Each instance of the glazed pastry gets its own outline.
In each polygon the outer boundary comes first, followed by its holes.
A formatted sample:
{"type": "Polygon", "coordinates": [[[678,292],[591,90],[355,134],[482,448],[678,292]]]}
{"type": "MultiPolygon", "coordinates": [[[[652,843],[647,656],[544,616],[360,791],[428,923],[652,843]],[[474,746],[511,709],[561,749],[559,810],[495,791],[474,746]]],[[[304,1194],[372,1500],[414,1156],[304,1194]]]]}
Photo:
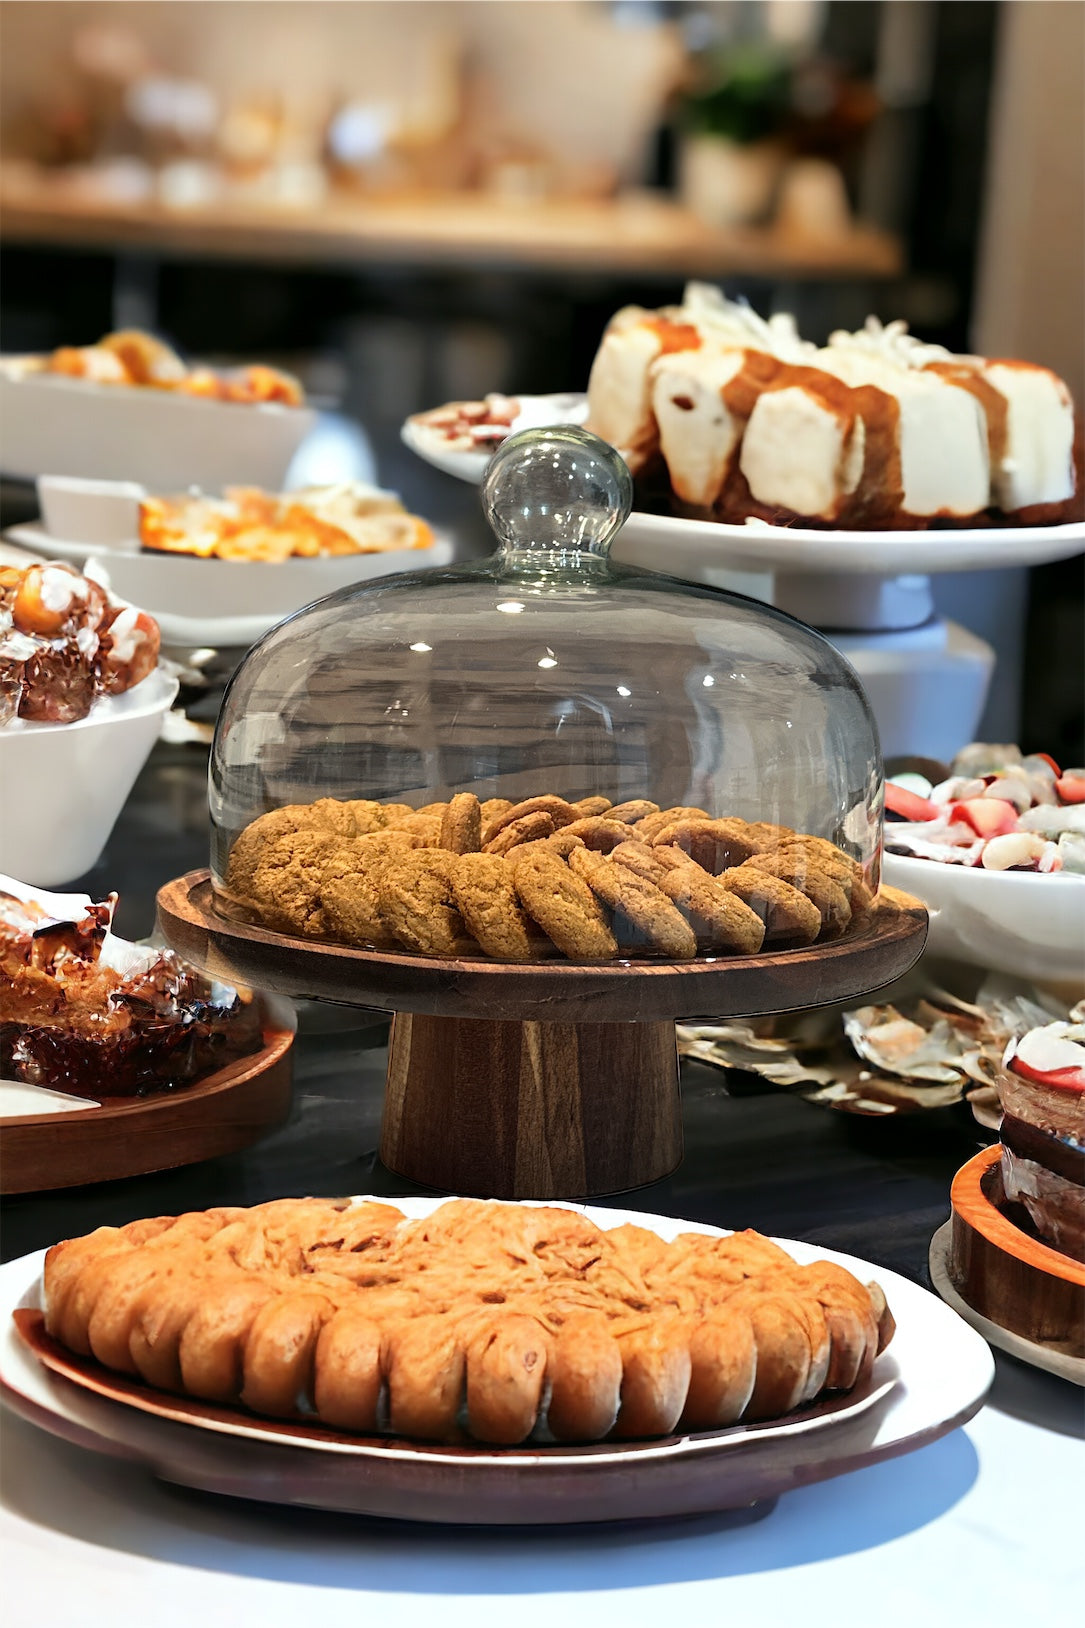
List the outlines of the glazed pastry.
{"type": "Polygon", "coordinates": [[[556,1207],[448,1200],[423,1220],[407,1221],[393,1207],[370,1201],[284,1200],[246,1210],[224,1209],[105,1228],[49,1250],[44,1268],[47,1332],[74,1351],[157,1387],[279,1418],[313,1418],[336,1428],[448,1442],[465,1428],[475,1440],[510,1446],[543,1432],[558,1440],[634,1439],[776,1416],[864,1380],[893,1331],[883,1295],[829,1262],[799,1268],[780,1247],[750,1231],[721,1238],[690,1233],[668,1243],[646,1228],[629,1225],[603,1230],[577,1212],[556,1207]]]}

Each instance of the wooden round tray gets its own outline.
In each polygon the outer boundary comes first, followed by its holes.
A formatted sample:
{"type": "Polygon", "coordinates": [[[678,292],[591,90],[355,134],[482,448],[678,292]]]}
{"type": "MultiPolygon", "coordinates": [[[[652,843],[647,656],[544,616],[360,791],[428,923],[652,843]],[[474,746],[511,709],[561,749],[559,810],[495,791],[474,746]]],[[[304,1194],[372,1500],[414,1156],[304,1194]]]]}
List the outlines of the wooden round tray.
{"type": "Polygon", "coordinates": [[[481,959],[439,959],[358,949],[287,936],[226,918],[216,911],[209,871],[199,869],[163,886],[158,895],[158,919],[172,946],[187,959],[221,980],[288,994],[408,1013],[490,1021],[540,1019],[554,1023],[649,1022],[703,1016],[751,1016],[829,1004],[882,987],[909,969],[924,948],[928,917],[922,902],[884,887],[878,903],[853,934],[825,945],[745,957],[702,957],[686,962],[628,960],[602,964],[551,960],[528,963],[504,963],[481,959]]]}
{"type": "Polygon", "coordinates": [[[278,1002],[265,1011],[262,1048],[187,1086],[142,1098],[103,1098],[100,1107],[57,1114],[12,1117],[0,1121],[0,1195],[46,1191],[175,1168],[237,1151],[253,1142],[287,1118],[291,1102],[293,1025],[278,1002]]]}
{"type": "Polygon", "coordinates": [[[741,958],[704,958],[682,963],[641,961],[581,965],[560,960],[518,965],[479,959],[444,960],[355,949],[279,935],[217,914],[209,872],[203,869],[165,885],[158,894],[158,921],[174,949],[215,977],[292,995],[395,1010],[380,1153],[386,1166],[416,1183],[466,1195],[506,1198],[589,1197],[626,1190],[665,1177],[682,1161],[682,1142],[675,1018],[702,1014],[747,1016],[831,1003],[880,988],[907,970],[921,954],[928,922],[924,906],[909,896],[890,892],[852,936],[824,947],[741,958]]]}
{"type": "Polygon", "coordinates": [[[951,1186],[952,1219],[947,1273],[952,1290],[978,1315],[1011,1334],[1073,1361],[1085,1360],[1085,1266],[1020,1229],[1010,1217],[1000,1175],[1001,1146],[996,1144],[975,1155],[957,1174],[951,1186]]]}

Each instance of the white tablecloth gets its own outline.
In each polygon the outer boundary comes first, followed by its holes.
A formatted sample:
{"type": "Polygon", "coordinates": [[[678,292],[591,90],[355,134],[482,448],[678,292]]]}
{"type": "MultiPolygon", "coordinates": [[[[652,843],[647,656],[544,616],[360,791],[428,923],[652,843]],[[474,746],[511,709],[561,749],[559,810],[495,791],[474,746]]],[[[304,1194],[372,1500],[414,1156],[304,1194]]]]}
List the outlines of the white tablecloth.
{"type": "Polygon", "coordinates": [[[1083,1392],[1002,1357],[991,1401],[967,1428],[904,1458],[789,1494],[763,1512],[637,1526],[501,1532],[388,1524],[211,1497],[154,1482],[142,1472],[64,1444],[5,1413],[0,1438],[0,1562],[4,1628],[251,1628],[497,1628],[777,1628],[860,1628],[969,1628],[973,1624],[1065,1625],[1073,1621],[1085,1595],[1085,1547],[1081,1536],[1083,1392]]]}

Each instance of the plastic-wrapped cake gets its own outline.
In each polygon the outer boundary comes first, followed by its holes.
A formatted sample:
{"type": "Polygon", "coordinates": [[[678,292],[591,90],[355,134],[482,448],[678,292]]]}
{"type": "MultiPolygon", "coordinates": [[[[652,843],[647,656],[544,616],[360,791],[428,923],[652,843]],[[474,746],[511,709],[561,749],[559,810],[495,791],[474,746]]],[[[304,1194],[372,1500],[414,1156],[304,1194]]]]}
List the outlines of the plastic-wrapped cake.
{"type": "Polygon", "coordinates": [[[651,312],[634,306],[616,313],[602,339],[589,382],[589,426],[621,450],[635,476],[648,483],[662,475],[665,493],[680,510],[732,522],[756,518],[775,522],[862,529],[914,529],[940,525],[1047,524],[1083,516],[1082,472],[1074,466],[1074,405],[1065,384],[1048,369],[1022,362],[958,355],[910,337],[901,321],[883,326],[872,317],[859,333],[836,332],[822,349],[801,339],[790,316],[765,320],[706,285],[690,284],[682,305],[651,312]]]}
{"type": "Polygon", "coordinates": [[[0,875],[0,1076],[85,1098],[132,1096],[182,1086],[260,1048],[262,1041],[259,1019],[248,997],[204,978],[166,948],[135,945],[111,933],[116,894],[97,904],[85,896],[48,894],[0,875]]]}
{"type": "Polygon", "coordinates": [[[558,955],[580,962],[639,956],[686,960],[801,946],[845,935],[869,908],[878,885],[883,783],[875,725],[854,672],[826,640],[783,614],[735,595],[609,564],[608,549],[632,502],[629,472],[614,450],[587,432],[566,426],[511,436],[489,466],[483,497],[501,548],[492,559],[468,567],[400,576],[341,591],[278,626],[246,657],[223,702],[210,767],[217,908],[295,937],[336,940],[362,949],[515,961],[558,955]]]}

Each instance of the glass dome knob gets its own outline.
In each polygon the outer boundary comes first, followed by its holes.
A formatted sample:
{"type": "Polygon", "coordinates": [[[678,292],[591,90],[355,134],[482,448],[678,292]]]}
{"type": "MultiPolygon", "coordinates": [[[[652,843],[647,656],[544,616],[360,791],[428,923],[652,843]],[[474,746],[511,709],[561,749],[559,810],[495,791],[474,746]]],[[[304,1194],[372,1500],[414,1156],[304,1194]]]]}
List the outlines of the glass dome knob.
{"type": "Polygon", "coordinates": [[[611,445],[583,428],[567,425],[525,430],[508,438],[498,449],[487,468],[481,489],[484,510],[508,563],[515,566],[519,560],[538,568],[545,557],[592,556],[605,560],[612,542],[631,511],[633,491],[631,475],[623,459],[611,445]]]}

